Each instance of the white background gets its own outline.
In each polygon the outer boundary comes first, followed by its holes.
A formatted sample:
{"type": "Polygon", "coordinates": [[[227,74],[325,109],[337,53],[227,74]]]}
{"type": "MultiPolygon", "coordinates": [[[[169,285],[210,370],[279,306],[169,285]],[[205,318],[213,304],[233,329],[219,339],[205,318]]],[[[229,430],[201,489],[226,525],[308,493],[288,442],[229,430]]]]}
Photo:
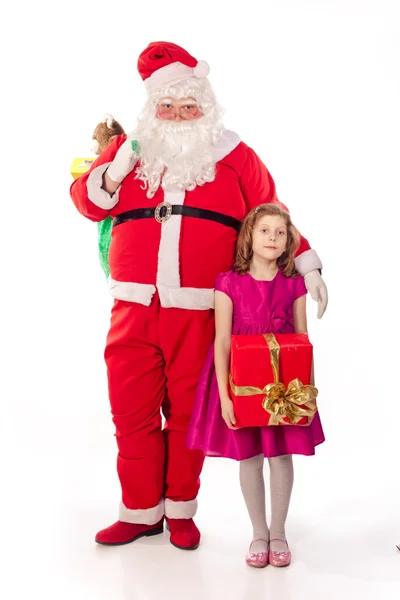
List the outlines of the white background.
{"type": "Polygon", "coordinates": [[[96,1],[43,2],[21,2],[4,10],[1,41],[2,286],[1,299],[2,376],[0,433],[2,569],[0,596],[6,598],[108,599],[259,599],[268,597],[283,600],[399,598],[400,592],[400,515],[398,346],[399,118],[399,9],[397,0],[166,1],[96,1]],[[116,448],[108,405],[103,351],[111,303],[97,258],[96,225],[79,216],[69,197],[71,159],[90,154],[92,131],[105,112],[111,112],[130,131],[146,97],[136,66],[137,57],[149,42],[160,39],[176,42],[211,65],[210,79],[226,112],[225,124],[256,150],[273,175],[281,200],[289,206],[295,223],[321,256],[330,296],[329,309],[321,322],[316,320],[316,304],[309,299],[309,330],[315,349],[321,415],[327,439],[314,458],[297,458],[295,488],[286,532],[295,557],[289,570],[246,568],[243,557],[252,535],[238,487],[237,464],[209,459],[205,466],[197,522],[203,533],[203,544],[196,553],[179,552],[164,536],[119,548],[96,547],[94,532],[116,521],[120,490],[115,469],[116,448]]]}

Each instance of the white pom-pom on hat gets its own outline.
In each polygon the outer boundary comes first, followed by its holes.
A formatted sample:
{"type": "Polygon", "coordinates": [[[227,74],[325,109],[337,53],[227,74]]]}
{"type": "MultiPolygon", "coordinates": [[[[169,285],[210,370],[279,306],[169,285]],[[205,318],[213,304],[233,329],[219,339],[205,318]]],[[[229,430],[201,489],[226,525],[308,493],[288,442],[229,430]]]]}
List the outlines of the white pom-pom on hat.
{"type": "Polygon", "coordinates": [[[210,68],[207,62],[201,59],[193,69],[193,73],[195,77],[199,78],[203,78],[207,76],[210,72],[210,68]]]}

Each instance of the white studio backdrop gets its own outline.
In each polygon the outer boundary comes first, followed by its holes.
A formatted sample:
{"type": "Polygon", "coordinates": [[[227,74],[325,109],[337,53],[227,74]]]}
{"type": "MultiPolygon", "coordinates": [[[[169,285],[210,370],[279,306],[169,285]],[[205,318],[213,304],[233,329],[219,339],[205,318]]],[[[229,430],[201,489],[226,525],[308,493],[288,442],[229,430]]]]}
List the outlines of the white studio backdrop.
{"type": "MultiPolygon", "coordinates": [[[[103,1],[52,3],[39,0],[35,3],[24,2],[7,7],[3,40],[2,140],[3,268],[1,303],[2,360],[1,429],[2,466],[7,493],[1,497],[3,519],[33,510],[43,516],[43,504],[49,505],[56,532],[60,513],[85,501],[97,504],[93,528],[106,525],[120,497],[114,466],[116,451],[109,412],[103,352],[111,302],[97,256],[97,226],[79,215],[69,198],[70,166],[75,156],[89,156],[93,128],[108,111],[130,132],[145,101],[145,89],[136,69],[137,56],[151,40],[173,41],[211,65],[210,80],[226,113],[225,121],[263,160],[273,176],[280,199],[289,207],[294,221],[322,259],[331,300],[325,317],[317,322],[317,304],[308,300],[309,332],[315,347],[316,379],[320,392],[320,409],[327,440],[314,459],[298,458],[291,514],[298,518],[336,514],[336,518],[369,514],[370,527],[360,543],[373,545],[379,531],[386,531],[382,544],[400,543],[399,394],[397,382],[400,328],[398,323],[399,253],[399,62],[400,40],[399,6],[396,0],[259,0],[186,3],[103,1]]],[[[212,485],[223,487],[237,478],[232,466],[220,461],[205,468],[203,492],[206,499],[207,472],[216,474],[212,485]]],[[[212,506],[200,506],[205,528],[212,506]]],[[[213,508],[222,515],[225,509],[221,494],[221,503],[213,508]]],[[[237,495],[238,514],[244,510],[237,495]]]]}

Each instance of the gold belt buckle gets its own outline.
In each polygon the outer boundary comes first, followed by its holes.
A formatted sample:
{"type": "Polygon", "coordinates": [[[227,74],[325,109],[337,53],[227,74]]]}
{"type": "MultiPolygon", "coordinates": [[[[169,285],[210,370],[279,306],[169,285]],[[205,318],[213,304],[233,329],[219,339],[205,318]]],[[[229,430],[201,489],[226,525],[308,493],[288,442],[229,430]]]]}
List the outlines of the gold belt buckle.
{"type": "Polygon", "coordinates": [[[170,203],[166,202],[161,202],[155,209],[155,211],[154,216],[157,222],[162,223],[166,222],[171,216],[172,214],[172,206],[170,203]],[[165,207],[165,214],[161,217],[161,212],[164,207],[165,207]]]}

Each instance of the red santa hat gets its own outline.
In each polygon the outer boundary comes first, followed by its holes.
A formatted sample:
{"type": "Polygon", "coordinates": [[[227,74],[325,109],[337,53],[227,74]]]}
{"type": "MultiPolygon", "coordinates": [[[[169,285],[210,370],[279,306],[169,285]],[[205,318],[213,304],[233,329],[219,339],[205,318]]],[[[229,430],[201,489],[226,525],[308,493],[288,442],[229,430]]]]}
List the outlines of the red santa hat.
{"type": "Polygon", "coordinates": [[[149,92],[164,88],[170,87],[182,81],[191,77],[203,78],[207,76],[209,72],[209,65],[204,61],[199,61],[193,57],[184,49],[172,43],[166,42],[152,42],[140,55],[138,61],[138,70],[149,92]]]}

